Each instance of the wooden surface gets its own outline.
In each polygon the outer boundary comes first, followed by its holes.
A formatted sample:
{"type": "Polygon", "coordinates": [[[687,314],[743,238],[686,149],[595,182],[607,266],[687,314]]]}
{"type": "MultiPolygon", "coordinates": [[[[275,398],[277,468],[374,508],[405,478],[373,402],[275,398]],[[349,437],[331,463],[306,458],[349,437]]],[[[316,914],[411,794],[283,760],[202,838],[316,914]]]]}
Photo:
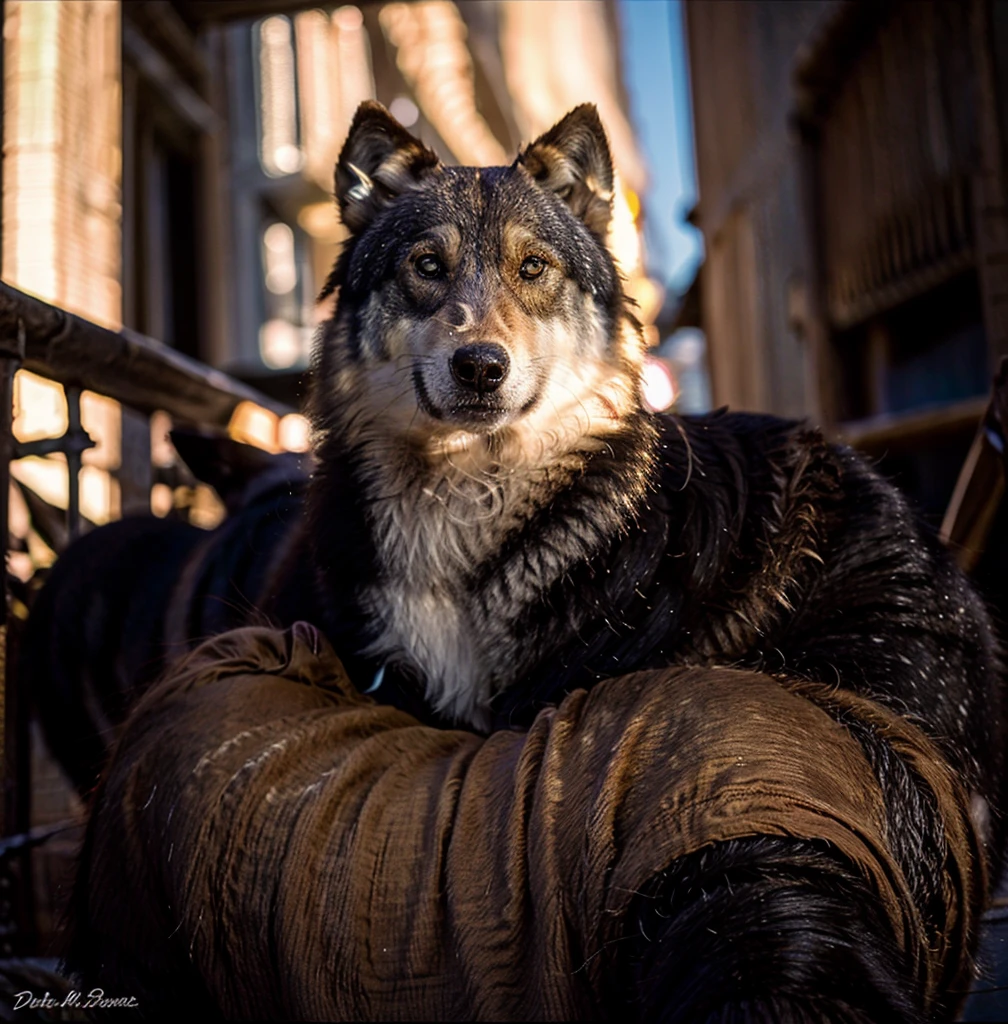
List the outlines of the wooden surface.
{"type": "Polygon", "coordinates": [[[950,403],[937,404],[898,414],[883,414],[840,424],[837,429],[839,440],[874,455],[896,442],[923,443],[928,437],[966,426],[977,426],[987,407],[989,398],[983,396],[950,403]]]}

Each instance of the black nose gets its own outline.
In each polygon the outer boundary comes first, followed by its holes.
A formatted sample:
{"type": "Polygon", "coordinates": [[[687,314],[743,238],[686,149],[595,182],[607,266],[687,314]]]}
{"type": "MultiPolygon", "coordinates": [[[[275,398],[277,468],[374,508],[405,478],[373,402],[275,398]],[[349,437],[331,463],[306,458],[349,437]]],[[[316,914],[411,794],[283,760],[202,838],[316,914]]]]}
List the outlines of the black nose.
{"type": "Polygon", "coordinates": [[[458,348],[452,356],[450,363],[452,373],[457,382],[465,388],[481,394],[492,392],[499,388],[506,378],[509,370],[509,356],[502,346],[491,343],[479,343],[458,348]]]}

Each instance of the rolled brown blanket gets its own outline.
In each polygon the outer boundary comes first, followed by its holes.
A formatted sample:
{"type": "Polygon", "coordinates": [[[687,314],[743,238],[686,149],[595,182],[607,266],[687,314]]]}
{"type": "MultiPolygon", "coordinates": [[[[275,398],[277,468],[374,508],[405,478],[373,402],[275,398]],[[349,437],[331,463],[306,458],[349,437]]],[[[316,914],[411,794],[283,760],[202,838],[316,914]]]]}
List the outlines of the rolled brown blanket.
{"type": "Polygon", "coordinates": [[[429,728],[356,692],[318,631],[302,623],[285,632],[249,627],[204,643],[143,699],[128,722],[96,798],[75,892],[73,965],[110,996],[134,996],[146,1013],[177,1016],[203,1006],[229,1018],[327,1020],[573,1020],[612,1016],[617,987],[633,974],[622,961],[639,926],[635,908],[666,871],[703,851],[746,837],[779,837],[844,865],[873,903],[882,930],[921,992],[921,1014],[945,1013],[969,982],[969,952],[984,890],[981,859],[963,792],[929,741],[910,724],[869,702],[822,686],[787,684],[760,674],[726,669],[680,668],[611,679],[540,714],[529,731],[481,735],[429,728]],[[861,743],[841,722],[857,722],[886,741],[926,789],[940,835],[933,901],[922,902],[887,840],[887,803],[861,743]]]}

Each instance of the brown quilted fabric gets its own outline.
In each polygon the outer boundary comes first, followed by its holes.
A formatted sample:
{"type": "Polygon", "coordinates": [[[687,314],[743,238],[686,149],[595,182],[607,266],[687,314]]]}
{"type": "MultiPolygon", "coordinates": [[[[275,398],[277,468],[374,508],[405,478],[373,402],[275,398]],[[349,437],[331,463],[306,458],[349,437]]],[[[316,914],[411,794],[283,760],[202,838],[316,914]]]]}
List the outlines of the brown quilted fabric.
{"type": "Polygon", "coordinates": [[[488,737],[421,726],[400,711],[374,704],[351,686],[334,654],[315,630],[300,623],[287,633],[250,627],[205,643],[144,699],[130,720],[96,800],[78,891],[78,949],[106,991],[133,990],[149,1000],[198,990],[228,1018],[326,1020],[559,1020],[599,1018],[629,902],[648,881],[678,858],[719,840],[764,833],[827,841],[863,871],[933,992],[966,985],[968,943],[983,894],[979,854],[962,792],[924,735],[873,703],[819,686],[790,685],[752,672],[698,668],[634,674],[570,695],[558,709],[542,712],[528,733],[498,732],[488,737]],[[881,729],[932,789],[948,840],[942,944],[928,944],[924,924],[886,842],[882,793],[857,741],[834,719],[855,715],[881,729]]]}

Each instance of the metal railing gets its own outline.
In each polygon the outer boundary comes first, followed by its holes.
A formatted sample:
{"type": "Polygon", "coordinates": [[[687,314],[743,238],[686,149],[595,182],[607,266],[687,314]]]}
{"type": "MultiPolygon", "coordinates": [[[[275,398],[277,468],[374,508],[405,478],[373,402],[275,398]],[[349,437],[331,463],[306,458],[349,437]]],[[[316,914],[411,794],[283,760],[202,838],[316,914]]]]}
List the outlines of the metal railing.
{"type": "MultiPolygon", "coordinates": [[[[8,572],[10,462],[26,456],[61,453],[66,457],[69,482],[65,536],[72,540],[82,529],[79,480],[83,452],[96,444],[81,424],[80,395],[84,389],[118,401],[125,408],[148,417],[157,411],[168,413],[174,422],[203,427],[227,427],[238,405],[249,401],[281,417],[293,410],[225,374],[188,357],[155,340],[129,330],[112,331],[0,282],[0,528],[3,532],[5,568],[0,596],[0,777],[0,837],[29,834],[30,775],[27,695],[17,692],[15,637],[12,630],[8,572]],[[18,369],[28,370],[64,386],[67,404],[67,428],[60,437],[18,443],[13,434],[13,383],[18,369]]],[[[33,843],[8,842],[0,854],[0,955],[10,956],[31,929],[32,893],[16,891],[30,889],[30,873],[26,859],[33,843]]],[[[150,478],[149,451],[146,476],[150,478]]]]}

